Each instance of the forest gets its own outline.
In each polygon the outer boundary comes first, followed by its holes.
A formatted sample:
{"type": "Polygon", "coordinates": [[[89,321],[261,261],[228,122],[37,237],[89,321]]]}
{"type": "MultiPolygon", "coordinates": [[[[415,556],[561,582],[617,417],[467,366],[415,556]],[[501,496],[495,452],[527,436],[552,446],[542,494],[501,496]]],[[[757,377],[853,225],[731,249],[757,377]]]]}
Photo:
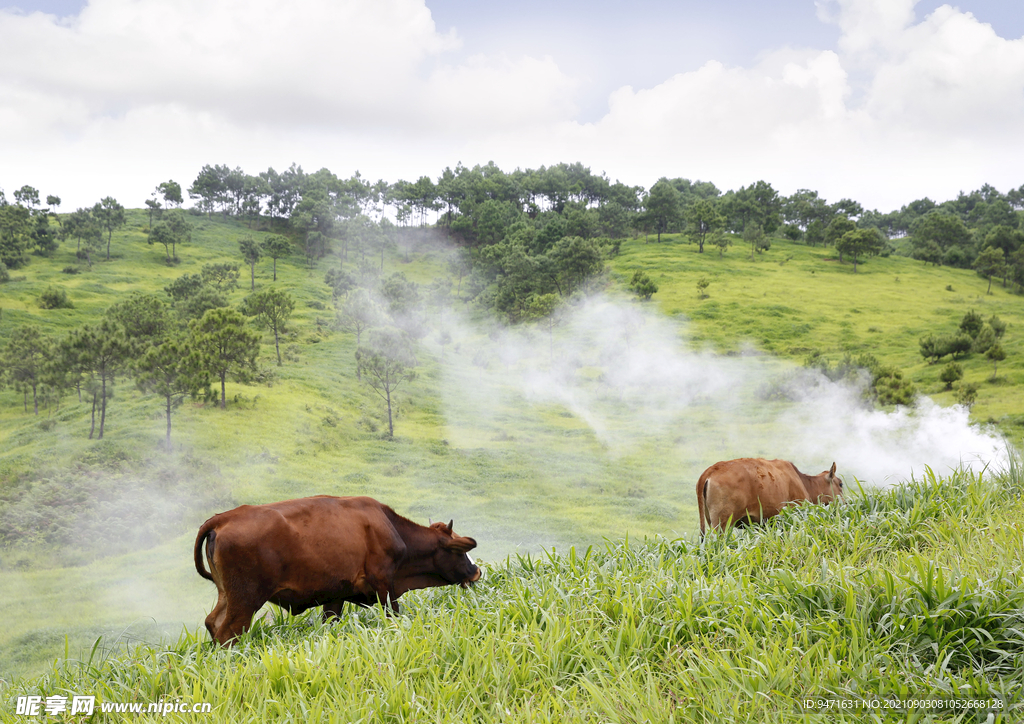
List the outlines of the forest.
{"type": "MultiPolygon", "coordinates": [[[[108,308],[102,322],[72,330],[61,339],[46,337],[37,326],[25,325],[8,333],[0,384],[13,384],[36,411],[70,392],[91,399],[91,434],[103,438],[109,385],[117,374],[131,369],[140,386],[165,398],[169,444],[172,403],[186,395],[215,395],[210,383],[219,383],[222,407],[228,374],[241,379],[261,374],[255,364],[259,336],[243,327],[247,317],[273,331],[278,366],[282,363],[279,338],[295,303],[283,289],[255,289],[255,266],[262,259],[276,260],[300,253],[311,271],[321,263],[343,326],[361,334],[384,319],[401,334],[376,333],[373,344],[359,355],[359,372],[378,380],[390,411],[390,391],[406,376],[412,341],[425,329],[415,310],[422,301],[444,307],[454,294],[511,323],[549,319],[560,302],[588,289],[628,236],[659,244],[665,234],[680,234],[701,253],[742,245],[753,257],[771,248],[773,237],[832,249],[854,272],[870,256],[904,255],[928,264],[975,270],[982,277],[1019,293],[1024,287],[1024,232],[1021,228],[1024,186],[1002,193],[988,185],[939,204],[924,197],[886,214],[845,198],[831,203],[806,188],[783,197],[765,180],[723,193],[711,182],[661,178],[650,189],[614,182],[580,164],[562,164],[507,173],[494,165],[447,168],[434,180],[371,182],[358,173],[345,180],[324,169],[311,174],[294,165],[280,174],[271,168],[254,176],[222,165],[204,166],[186,191],[194,206],[185,210],[182,185],[172,180],[158,184],[146,204],[146,242],[164,250],[163,262],[172,268],[180,262],[178,251],[192,241],[192,219],[217,216],[239,220],[249,231],[270,233],[259,241],[250,234],[239,242],[237,261],[204,265],[198,273],[182,274],[165,287],[166,299],[141,292],[108,308]],[[421,290],[400,272],[383,277],[385,251],[395,248],[407,258],[418,237],[408,231],[431,227],[443,233],[455,249],[444,272],[421,290]],[[247,269],[252,295],[231,311],[225,293],[238,286],[240,269],[247,269]]],[[[126,210],[115,198],[105,197],[93,206],[61,214],[60,198],[23,185],[9,200],[0,189],[0,283],[27,265],[53,255],[61,243],[75,244],[76,264],[64,267],[64,274],[88,274],[98,259],[110,260],[113,234],[126,223],[126,210]]],[[[997,363],[1006,356],[999,342],[1006,326],[994,317],[979,344],[980,322],[972,335],[921,338],[922,355],[933,361],[975,350],[997,363]]],[[[884,403],[909,403],[913,393],[898,371],[865,357],[859,366],[871,371],[884,403]]],[[[53,285],[38,297],[41,308],[56,309],[73,305],[65,290],[53,285]]],[[[649,299],[658,286],[639,269],[629,285],[640,298],[649,299]]],[[[946,370],[955,382],[956,365],[946,370]]]]}
{"type": "MultiPolygon", "coordinates": [[[[832,248],[855,265],[866,256],[895,253],[938,265],[977,270],[985,277],[1019,289],[1024,280],[1020,211],[1024,208],[1024,186],[1002,193],[989,185],[940,203],[924,197],[884,214],[846,198],[831,203],[808,188],[783,197],[765,180],[722,193],[712,182],[662,177],[648,189],[614,182],[578,163],[505,172],[492,163],[485,166],[446,168],[434,181],[425,175],[416,181],[370,182],[358,173],[345,180],[324,169],[308,174],[294,164],[282,174],[271,168],[254,176],[223,165],[204,166],[186,191],[193,204],[187,214],[221,214],[242,220],[249,229],[280,231],[312,264],[332,253],[347,261],[351,250],[362,261],[396,242],[395,227],[434,225],[467,251],[467,273],[477,278],[477,291],[498,280],[490,292],[493,307],[513,320],[523,315],[532,295],[554,292],[567,297],[601,254],[615,253],[614,241],[628,236],[685,233],[703,253],[705,244],[725,249],[729,233],[749,243],[754,252],[768,248],[772,235],[832,248]]],[[[111,196],[68,214],[60,214],[60,198],[24,185],[9,200],[0,192],[0,276],[27,263],[31,255],[50,256],[60,241],[74,240],[79,258],[89,266],[98,253],[109,255],[113,230],[124,224],[124,208],[111,196]]],[[[188,241],[181,184],[171,180],[158,185],[146,203],[151,227],[150,241],[164,246],[168,263],[173,263],[178,245],[188,241]]]]}

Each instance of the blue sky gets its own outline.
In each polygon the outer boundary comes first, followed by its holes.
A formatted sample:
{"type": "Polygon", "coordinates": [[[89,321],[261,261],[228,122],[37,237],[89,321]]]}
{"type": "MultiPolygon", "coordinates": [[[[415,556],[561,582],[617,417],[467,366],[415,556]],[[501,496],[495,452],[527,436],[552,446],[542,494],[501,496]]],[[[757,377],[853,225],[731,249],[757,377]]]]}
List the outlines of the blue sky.
{"type": "Polygon", "coordinates": [[[629,183],[649,186],[661,175],[707,179],[726,189],[764,178],[785,194],[804,186],[887,210],[924,195],[944,199],[987,182],[1005,190],[1024,183],[1024,26],[1017,0],[975,0],[952,6],[930,0],[677,1],[496,3],[466,0],[283,0],[39,0],[7,4],[0,16],[0,184],[8,193],[26,182],[77,207],[111,193],[138,207],[157,183],[172,177],[187,186],[204,163],[225,163],[252,172],[292,164],[391,180],[437,174],[447,165],[495,162],[507,169],[576,160],[629,183]]]}
{"type": "MultiPolygon", "coordinates": [[[[595,120],[595,114],[606,111],[608,93],[620,86],[651,87],[676,73],[696,70],[710,59],[730,65],[751,65],[763,52],[783,46],[834,49],[840,33],[838,27],[818,20],[814,0],[790,0],[771,2],[760,0],[702,0],[566,1],[523,0],[517,3],[483,2],[471,0],[436,0],[427,3],[440,31],[456,28],[464,40],[464,53],[502,52],[552,56],[559,66],[587,79],[588,96],[580,120],[595,120]]],[[[993,26],[1004,38],[1024,37],[1024,7],[1015,0],[980,0],[957,5],[993,26]]],[[[926,0],[915,6],[917,17],[923,17],[944,3],[926,0]]]]}

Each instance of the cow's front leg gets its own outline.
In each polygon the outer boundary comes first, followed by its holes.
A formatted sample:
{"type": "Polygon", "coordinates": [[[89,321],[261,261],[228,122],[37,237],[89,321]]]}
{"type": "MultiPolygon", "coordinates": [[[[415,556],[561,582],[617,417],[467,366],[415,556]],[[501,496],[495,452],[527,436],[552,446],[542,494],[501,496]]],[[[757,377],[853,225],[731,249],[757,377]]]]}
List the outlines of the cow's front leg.
{"type": "Polygon", "coordinates": [[[364,608],[368,608],[375,602],[376,594],[357,594],[335,601],[323,604],[323,618],[324,622],[340,617],[344,604],[347,603],[364,608]]]}
{"type": "Polygon", "coordinates": [[[383,609],[386,615],[390,616],[399,614],[400,610],[394,590],[386,584],[374,585],[374,590],[378,602],[383,609]]]}

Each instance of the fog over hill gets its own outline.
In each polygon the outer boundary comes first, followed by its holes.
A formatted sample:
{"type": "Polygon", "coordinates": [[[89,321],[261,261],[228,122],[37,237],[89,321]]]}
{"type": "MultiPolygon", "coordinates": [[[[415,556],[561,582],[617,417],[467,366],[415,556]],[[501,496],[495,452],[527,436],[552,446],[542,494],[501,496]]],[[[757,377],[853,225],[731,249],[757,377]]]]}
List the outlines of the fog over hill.
{"type": "Polygon", "coordinates": [[[802,369],[753,352],[732,357],[688,349],[685,322],[667,318],[648,306],[597,296],[566,312],[551,334],[535,328],[481,330],[463,319],[454,325],[453,344],[473,347],[470,354],[449,355],[445,391],[450,425],[458,429],[469,430],[492,427],[500,410],[517,398],[536,406],[561,405],[587,424],[611,458],[634,452],[651,440],[666,446],[665,460],[689,460],[690,469],[680,470],[681,485],[688,489],[704,467],[720,459],[749,456],[792,459],[802,471],[814,474],[836,462],[841,473],[873,486],[890,485],[919,474],[928,466],[941,473],[960,465],[1001,467],[1005,459],[1005,444],[995,433],[970,423],[966,407],[943,408],[923,396],[912,409],[876,410],[862,398],[863,387],[834,382],[815,371],[802,369]]]}

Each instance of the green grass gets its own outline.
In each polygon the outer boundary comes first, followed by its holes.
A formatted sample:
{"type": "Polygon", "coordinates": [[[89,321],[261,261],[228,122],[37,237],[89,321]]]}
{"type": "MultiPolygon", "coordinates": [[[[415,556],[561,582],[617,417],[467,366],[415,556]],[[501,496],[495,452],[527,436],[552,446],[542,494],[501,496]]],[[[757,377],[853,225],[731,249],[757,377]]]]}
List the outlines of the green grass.
{"type": "Polygon", "coordinates": [[[765,527],[712,538],[702,546],[693,538],[620,541],[537,556],[517,555],[485,567],[485,578],[471,590],[447,588],[407,594],[401,617],[387,618],[376,609],[346,614],[336,624],[322,625],[314,613],[294,618],[271,611],[230,651],[209,644],[205,630],[188,629],[170,644],[113,645],[101,640],[90,650],[71,651],[41,676],[0,686],[7,715],[16,696],[87,692],[106,702],[209,702],[218,720],[569,722],[643,721],[930,722],[1018,721],[1024,711],[1024,551],[1018,523],[1024,508],[1019,468],[1015,475],[992,478],[960,472],[940,479],[929,471],[920,479],[884,492],[854,493],[846,504],[790,510],[765,527]],[[874,702],[875,710],[803,708],[807,701],[874,702]],[[944,703],[925,707],[902,703],[922,699],[944,703]]]}
{"type": "MultiPolygon", "coordinates": [[[[323,262],[310,271],[299,254],[278,261],[278,283],[297,299],[296,310],[282,345],[286,365],[277,368],[270,334],[265,334],[260,363],[274,375],[259,387],[229,383],[227,410],[187,402],[174,416],[171,455],[160,450],[164,427],[162,403],[120,380],[108,408],[106,439],[88,441],[89,407],[72,396],[35,418],[12,389],[0,390],[0,517],[19,534],[0,549],[0,678],[39,673],[65,649],[80,652],[102,635],[106,644],[141,640],[157,647],[185,624],[193,632],[213,602],[213,590],[192,571],[191,552],[195,529],[207,516],[230,507],[323,493],[372,495],[418,521],[454,518],[456,531],[478,538],[483,560],[602,545],[657,536],[673,541],[697,528],[692,485],[698,472],[715,460],[743,454],[777,456],[761,435],[786,403],[764,402],[732,436],[718,429],[714,405],[697,402],[685,418],[636,419],[625,400],[601,398],[601,362],[590,360],[574,372],[580,390],[594,394],[606,433],[596,430],[594,421],[554,398],[533,399],[502,376],[518,363],[503,361],[486,333],[470,332],[446,350],[443,364],[431,332],[423,346],[419,379],[399,391],[395,440],[385,440],[382,404],[354,375],[354,336],[329,328],[334,315],[323,262]]],[[[908,371],[925,392],[948,404],[950,394],[937,392],[939,367],[921,363],[916,340],[926,332],[952,331],[969,307],[1010,322],[998,384],[984,382],[992,367],[975,356],[965,362],[969,380],[983,383],[975,418],[996,420],[1015,440],[1021,433],[1019,299],[997,288],[985,298],[983,280],[963,271],[928,268],[906,259],[871,259],[854,274],[819,250],[780,242],[753,263],[734,247],[723,260],[669,238],[661,244],[627,241],[612,265],[612,295],[622,294],[634,268],[645,267],[662,287],[651,304],[673,318],[687,317],[691,345],[732,354],[748,347],[800,361],[813,348],[832,355],[865,350],[908,371]],[[697,301],[695,282],[702,273],[712,278],[709,300],[697,301]]],[[[75,263],[72,245],[65,244],[50,261],[35,257],[0,289],[0,346],[15,326],[32,320],[54,335],[91,320],[132,290],[156,293],[181,273],[198,273],[204,263],[238,260],[238,240],[250,231],[232,220],[197,218],[193,244],[179,248],[180,264],[167,266],[162,248],[145,245],[145,213],[136,211],[114,238],[111,259],[73,276],[59,270],[75,263]],[[68,290],[74,309],[42,310],[37,296],[56,284],[68,290]]],[[[445,250],[425,239],[410,253],[388,252],[384,274],[399,271],[424,285],[444,269],[445,250]]],[[[270,260],[257,267],[257,286],[270,284],[270,260]]],[[[244,268],[232,304],[248,292],[248,270],[244,268]]],[[[460,313],[480,319],[480,310],[456,301],[460,313]]]]}
{"type": "MultiPolygon", "coordinates": [[[[315,494],[364,494],[376,497],[417,520],[454,518],[457,531],[480,538],[480,556],[492,560],[511,551],[538,552],[542,546],[599,543],[605,536],[677,534],[691,528],[696,517],[691,500],[669,500],[677,477],[644,451],[611,458],[585,422],[557,406],[532,407],[516,397],[496,403],[453,403],[446,390],[470,384],[478,344],[448,351],[444,368],[429,351],[421,355],[421,378],[399,391],[396,440],[385,440],[381,400],[354,378],[354,336],[329,329],[333,314],[322,262],[312,273],[296,256],[278,261],[278,282],[297,298],[296,311],[282,346],[292,357],[276,368],[271,337],[266,333],[260,363],[275,373],[270,384],[249,387],[228,382],[228,409],[188,402],[174,414],[171,456],[159,449],[165,424],[161,402],[121,379],[109,404],[104,441],[88,440],[89,406],[72,395],[38,417],[24,412],[20,393],[0,390],[0,513],[11,525],[9,542],[0,551],[0,587],[8,592],[9,613],[0,627],[0,672],[32,671],[61,650],[63,632],[79,647],[116,629],[162,631],[201,619],[211,594],[191,572],[192,533],[207,516],[242,503],[260,503],[315,494]],[[175,585],[166,588],[164,572],[173,570],[175,585]]],[[[33,320],[53,334],[93,320],[124,294],[137,289],[162,295],[162,287],[184,272],[197,273],[203,264],[235,259],[238,238],[248,231],[234,222],[203,219],[191,245],[178,249],[182,262],[172,269],[163,262],[163,250],[145,245],[141,231],[144,215],[133,213],[127,231],[115,234],[112,260],[70,277],[58,271],[73,260],[73,248],[65,244],[53,260],[32,259],[13,282],[0,288],[0,339],[18,324],[33,320]],[[42,310],[33,301],[47,286],[65,281],[74,309],[42,310]]],[[[399,254],[386,257],[385,274],[399,270],[423,284],[442,266],[443,250],[423,245],[409,264],[399,254]]],[[[270,262],[260,265],[257,284],[270,284],[270,262]]],[[[247,291],[244,283],[231,297],[237,303],[247,291]]]]}
{"type": "Polygon", "coordinates": [[[770,250],[751,259],[750,250],[739,241],[721,257],[715,249],[700,253],[681,236],[663,235],[661,244],[641,238],[624,242],[612,265],[617,283],[625,287],[636,268],[647,271],[660,287],[650,303],[666,314],[688,319],[690,342],[697,347],[708,346],[721,353],[735,353],[748,348],[802,362],[811,352],[819,351],[837,360],[845,353],[871,353],[884,363],[902,368],[917,385],[920,392],[947,406],[955,401],[938,377],[943,364],[927,364],[920,355],[918,340],[929,334],[952,334],[967,311],[975,310],[987,320],[993,313],[1009,324],[1003,344],[1008,356],[992,381],[993,364],[976,353],[963,360],[966,381],[981,384],[977,403],[972,412],[973,419],[997,424],[1003,432],[1017,438],[1024,430],[1024,308],[1021,297],[993,283],[991,295],[986,294],[988,282],[972,271],[933,266],[901,256],[874,257],[859,265],[855,275],[850,263],[840,264],[834,250],[774,238],[770,250]],[[703,275],[711,281],[707,299],[698,299],[696,283],[703,275]]]}

